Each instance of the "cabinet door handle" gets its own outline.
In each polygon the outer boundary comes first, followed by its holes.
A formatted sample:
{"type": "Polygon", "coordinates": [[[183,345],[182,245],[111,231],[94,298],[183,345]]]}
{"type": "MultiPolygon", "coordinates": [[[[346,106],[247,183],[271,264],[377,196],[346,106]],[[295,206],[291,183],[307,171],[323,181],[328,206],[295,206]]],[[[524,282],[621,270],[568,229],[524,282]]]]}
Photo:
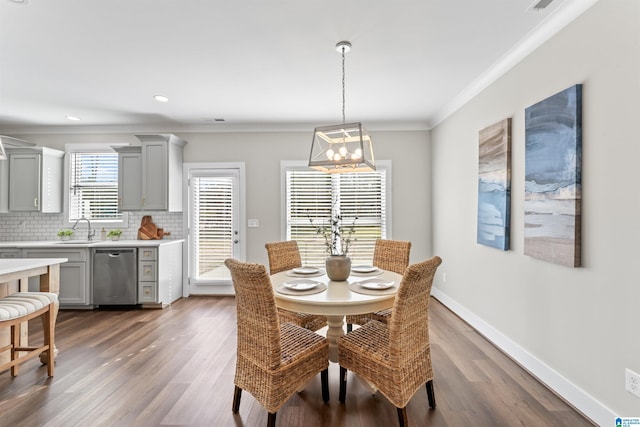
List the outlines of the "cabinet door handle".
{"type": "Polygon", "coordinates": [[[38,198],[34,198],[34,207],[38,207],[38,198]]]}

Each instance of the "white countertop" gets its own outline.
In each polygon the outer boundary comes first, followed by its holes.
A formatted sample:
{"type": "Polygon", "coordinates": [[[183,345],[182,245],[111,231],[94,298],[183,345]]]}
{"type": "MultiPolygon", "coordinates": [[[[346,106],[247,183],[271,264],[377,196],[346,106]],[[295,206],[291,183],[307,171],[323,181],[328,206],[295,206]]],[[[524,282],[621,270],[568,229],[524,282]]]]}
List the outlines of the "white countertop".
{"type": "Polygon", "coordinates": [[[55,264],[59,264],[67,262],[67,258],[35,258],[33,259],[17,258],[11,259],[0,259],[0,276],[2,275],[25,271],[30,269],[44,267],[55,264]]]}
{"type": "Polygon", "coordinates": [[[116,241],[108,240],[89,241],[77,240],[62,241],[58,240],[48,241],[24,241],[0,242],[0,249],[19,248],[55,248],[59,249],[66,248],[83,248],[106,247],[156,247],[162,245],[179,243],[185,241],[182,239],[162,239],[160,240],[120,240],[116,241]]]}

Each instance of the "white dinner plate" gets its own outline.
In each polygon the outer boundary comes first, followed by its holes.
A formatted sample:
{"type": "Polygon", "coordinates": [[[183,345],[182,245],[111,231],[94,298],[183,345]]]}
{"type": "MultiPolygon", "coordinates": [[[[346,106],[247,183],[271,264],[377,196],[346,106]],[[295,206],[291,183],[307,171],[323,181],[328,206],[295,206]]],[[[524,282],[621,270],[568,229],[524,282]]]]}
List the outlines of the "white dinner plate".
{"type": "Polygon", "coordinates": [[[293,290],[302,291],[309,290],[314,288],[320,284],[320,282],[315,281],[307,279],[296,279],[298,280],[293,280],[282,283],[287,288],[293,290]]]}
{"type": "Polygon", "coordinates": [[[378,270],[378,268],[374,266],[364,265],[357,265],[352,267],[352,271],[360,273],[369,273],[374,272],[378,270]]]}
{"type": "Polygon", "coordinates": [[[319,269],[315,267],[300,267],[296,268],[293,268],[292,271],[297,274],[314,274],[319,272],[319,269]]]}
{"type": "Polygon", "coordinates": [[[358,282],[357,283],[364,288],[374,290],[383,290],[391,288],[395,283],[394,281],[386,281],[378,279],[370,279],[358,282]]]}

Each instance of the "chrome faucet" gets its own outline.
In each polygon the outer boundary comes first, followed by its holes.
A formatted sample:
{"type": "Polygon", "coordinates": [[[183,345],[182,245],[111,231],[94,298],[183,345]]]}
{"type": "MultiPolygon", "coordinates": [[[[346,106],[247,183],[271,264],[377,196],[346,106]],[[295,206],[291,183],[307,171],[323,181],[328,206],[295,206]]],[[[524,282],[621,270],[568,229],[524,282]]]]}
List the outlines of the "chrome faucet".
{"type": "Polygon", "coordinates": [[[76,230],[78,223],[82,220],[87,221],[88,227],[87,241],[91,241],[95,235],[95,230],[91,231],[91,225],[90,221],[87,218],[83,217],[79,219],[78,219],[72,227],[72,230],[76,230]]]}

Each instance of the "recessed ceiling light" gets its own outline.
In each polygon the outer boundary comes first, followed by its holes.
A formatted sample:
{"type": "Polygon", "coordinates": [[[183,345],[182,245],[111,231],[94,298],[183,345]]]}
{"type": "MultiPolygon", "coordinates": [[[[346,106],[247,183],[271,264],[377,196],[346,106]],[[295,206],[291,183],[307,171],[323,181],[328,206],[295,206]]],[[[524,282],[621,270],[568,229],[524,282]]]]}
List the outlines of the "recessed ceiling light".
{"type": "Polygon", "coordinates": [[[71,116],[67,115],[66,117],[68,120],[75,121],[79,121],[80,119],[79,117],[71,116]]]}
{"type": "Polygon", "coordinates": [[[11,2],[16,3],[26,4],[27,2],[27,0],[10,0],[11,2]]]}
{"type": "Polygon", "coordinates": [[[163,102],[168,102],[169,100],[166,96],[160,95],[155,95],[154,98],[156,101],[163,102]]]}

